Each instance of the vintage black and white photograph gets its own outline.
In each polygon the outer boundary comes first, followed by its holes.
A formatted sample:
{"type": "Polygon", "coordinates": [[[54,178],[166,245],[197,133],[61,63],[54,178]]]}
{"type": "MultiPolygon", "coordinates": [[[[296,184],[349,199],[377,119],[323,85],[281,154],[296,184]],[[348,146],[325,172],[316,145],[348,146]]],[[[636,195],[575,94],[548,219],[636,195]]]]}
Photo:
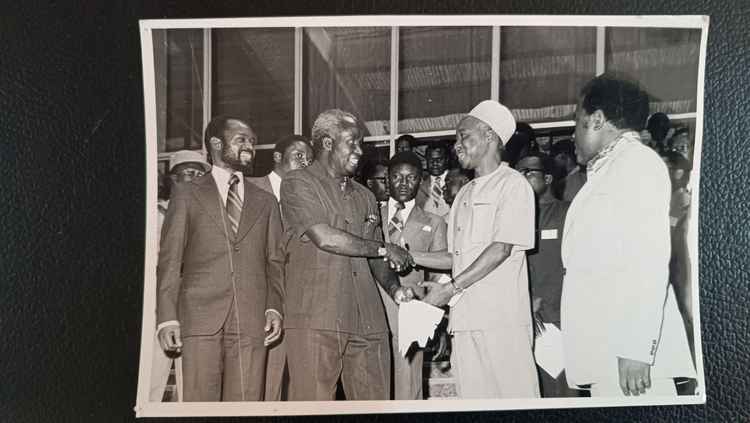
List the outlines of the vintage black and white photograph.
{"type": "Polygon", "coordinates": [[[146,140],[147,180],[144,306],[136,412],[137,416],[201,416],[342,414],[695,404],[706,402],[698,297],[698,195],[703,124],[703,79],[708,28],[707,16],[484,16],[361,16],[141,21],[146,140]]]}

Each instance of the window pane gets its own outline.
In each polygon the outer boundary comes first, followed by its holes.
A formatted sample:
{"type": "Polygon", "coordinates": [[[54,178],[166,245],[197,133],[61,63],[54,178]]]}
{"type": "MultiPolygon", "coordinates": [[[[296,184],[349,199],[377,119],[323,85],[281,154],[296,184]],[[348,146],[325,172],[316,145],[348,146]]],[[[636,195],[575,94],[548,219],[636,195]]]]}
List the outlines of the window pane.
{"type": "Polygon", "coordinates": [[[568,120],[573,118],[578,92],[586,82],[595,76],[596,64],[596,28],[562,27],[501,27],[500,68],[500,102],[509,107],[518,121],[534,122],[568,120]]]}
{"type": "Polygon", "coordinates": [[[606,70],[622,72],[639,81],[652,97],[652,112],[679,113],[694,112],[697,86],[700,39],[701,29],[645,28],[608,28],[606,34],[606,70]]]}
{"type": "Polygon", "coordinates": [[[203,110],[202,104],[203,52],[203,32],[199,29],[172,29],[164,32],[154,31],[157,110],[158,116],[157,132],[159,141],[158,152],[169,152],[184,149],[201,149],[203,110]]]}
{"type": "Polygon", "coordinates": [[[366,136],[389,134],[390,91],[390,28],[371,27],[367,28],[306,28],[304,32],[303,49],[303,126],[304,134],[309,134],[313,123],[318,114],[326,109],[337,108],[353,113],[363,121],[366,127],[366,136]]]}
{"type": "Polygon", "coordinates": [[[492,36],[490,27],[464,27],[460,28],[429,27],[427,28],[400,28],[399,79],[399,133],[409,133],[451,129],[455,128],[460,118],[479,102],[491,97],[491,54],[492,36]]]}
{"type": "Polygon", "coordinates": [[[247,120],[256,133],[259,144],[272,144],[279,138],[293,133],[294,125],[294,28],[244,28],[242,29],[213,29],[212,34],[213,59],[212,78],[212,115],[230,115],[247,120]]]}

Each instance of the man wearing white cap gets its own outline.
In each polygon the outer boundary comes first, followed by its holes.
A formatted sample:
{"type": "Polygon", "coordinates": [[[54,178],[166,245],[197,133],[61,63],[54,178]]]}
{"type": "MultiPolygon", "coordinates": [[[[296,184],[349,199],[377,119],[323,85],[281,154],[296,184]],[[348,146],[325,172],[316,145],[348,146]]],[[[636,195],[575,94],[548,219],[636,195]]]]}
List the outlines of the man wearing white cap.
{"type": "Polygon", "coordinates": [[[489,100],[480,103],[458,123],[455,147],[461,167],[475,170],[476,178],[462,188],[456,196],[449,215],[448,238],[448,251],[435,253],[411,252],[417,264],[429,268],[452,269],[453,279],[445,284],[425,282],[429,290],[423,301],[442,306],[460,294],[452,303],[450,314],[450,330],[453,335],[451,366],[456,379],[458,396],[462,398],[532,398],[540,396],[532,349],[533,335],[531,317],[527,267],[525,251],[534,247],[535,234],[534,223],[535,209],[533,192],[523,176],[501,160],[504,145],[514,133],[515,121],[509,110],[498,102],[489,100]]]}
{"type": "MultiPolygon", "coordinates": [[[[176,183],[189,182],[193,179],[201,176],[212,169],[199,151],[181,150],[172,154],[169,161],[169,177],[173,184],[176,183]]],[[[155,347],[153,359],[150,395],[150,400],[159,402],[163,399],[171,368],[173,359],[167,356],[163,350],[155,347]]],[[[159,198],[158,202],[157,231],[157,239],[160,238],[161,230],[167,210],[169,202],[168,198],[159,198]]],[[[177,359],[175,366],[178,372],[181,365],[181,360],[177,359]]],[[[155,285],[152,290],[156,291],[155,285]]]]}

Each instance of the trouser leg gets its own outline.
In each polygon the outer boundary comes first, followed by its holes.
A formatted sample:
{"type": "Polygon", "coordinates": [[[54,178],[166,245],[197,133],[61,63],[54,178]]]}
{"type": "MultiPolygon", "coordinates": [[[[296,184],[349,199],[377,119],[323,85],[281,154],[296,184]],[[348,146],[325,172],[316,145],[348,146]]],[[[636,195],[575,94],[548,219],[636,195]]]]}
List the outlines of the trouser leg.
{"type": "Polygon", "coordinates": [[[342,357],[347,335],[338,332],[307,329],[287,329],[285,339],[287,343],[287,362],[289,374],[289,399],[298,401],[305,400],[335,400],[336,386],[343,367],[342,357]]]}
{"type": "Polygon", "coordinates": [[[390,377],[391,353],[388,332],[383,333],[363,335],[350,335],[344,351],[342,372],[341,377],[345,395],[348,400],[389,400],[390,377]]]}
{"type": "Polygon", "coordinates": [[[451,355],[451,364],[457,383],[457,392],[460,398],[539,398],[539,392],[537,375],[532,352],[532,335],[530,327],[507,327],[499,330],[479,331],[458,331],[454,333],[453,348],[451,355]]]}
{"type": "Polygon", "coordinates": [[[204,401],[213,402],[221,400],[223,366],[222,357],[222,331],[216,334],[205,336],[189,336],[183,337],[182,357],[183,371],[183,391],[184,401],[204,401]]]}

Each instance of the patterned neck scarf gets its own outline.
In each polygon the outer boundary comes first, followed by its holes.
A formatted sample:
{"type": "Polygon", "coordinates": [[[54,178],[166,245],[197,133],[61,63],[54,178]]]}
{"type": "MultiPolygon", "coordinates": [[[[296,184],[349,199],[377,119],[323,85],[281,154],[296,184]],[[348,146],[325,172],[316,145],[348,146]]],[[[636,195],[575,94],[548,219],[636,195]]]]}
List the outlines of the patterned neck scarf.
{"type": "Polygon", "coordinates": [[[624,132],[617,138],[607,146],[597,153],[587,164],[587,173],[596,173],[611,157],[612,152],[616,149],[618,145],[624,144],[623,145],[635,142],[641,143],[639,133],[633,131],[627,131],[629,132],[624,132]]]}

